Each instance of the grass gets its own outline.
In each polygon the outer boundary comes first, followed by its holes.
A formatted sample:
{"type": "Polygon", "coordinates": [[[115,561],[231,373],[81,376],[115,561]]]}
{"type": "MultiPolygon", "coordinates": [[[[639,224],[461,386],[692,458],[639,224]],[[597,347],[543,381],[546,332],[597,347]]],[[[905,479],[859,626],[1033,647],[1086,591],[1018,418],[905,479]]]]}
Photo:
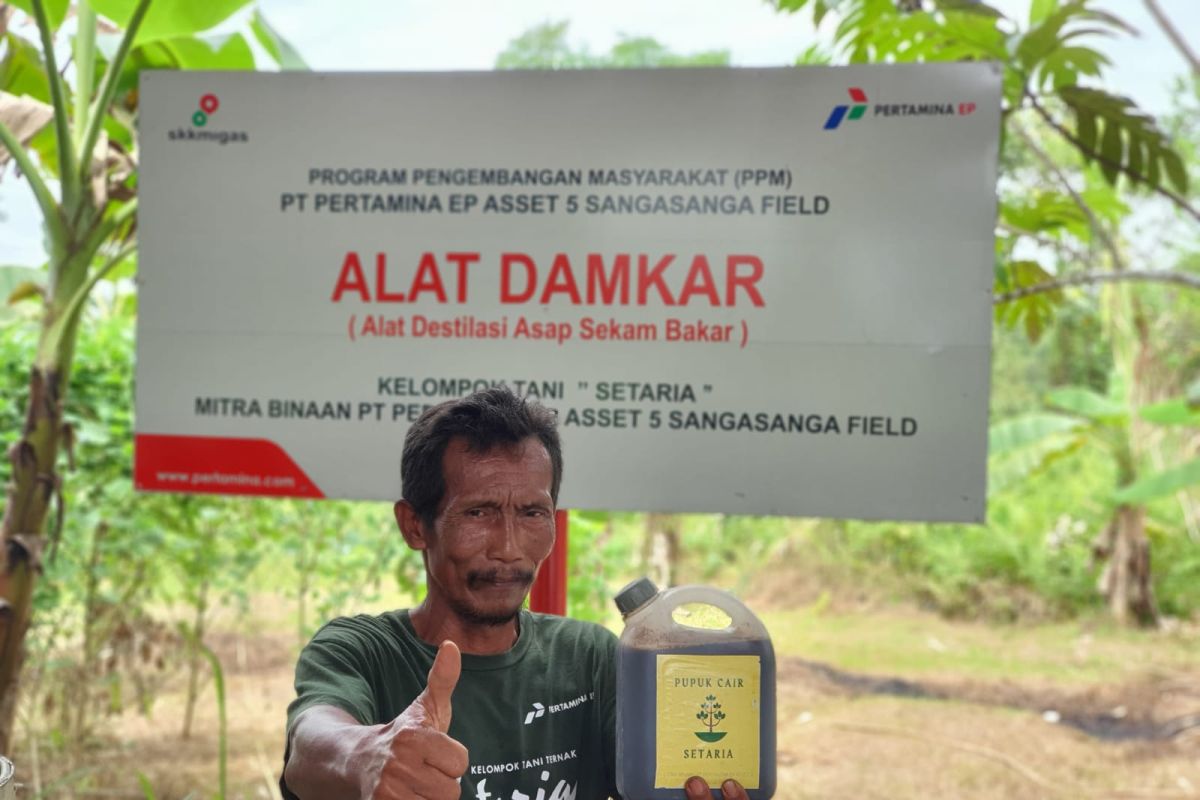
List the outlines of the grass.
{"type": "Polygon", "coordinates": [[[959,675],[982,680],[1025,679],[1071,684],[1122,681],[1138,671],[1149,669],[1185,670],[1200,663],[1200,639],[1119,629],[1102,620],[1028,626],[990,625],[973,622],[954,622],[927,614],[893,609],[864,614],[774,610],[762,613],[778,654],[826,662],[851,671],[898,673],[913,676],[959,675]]]}

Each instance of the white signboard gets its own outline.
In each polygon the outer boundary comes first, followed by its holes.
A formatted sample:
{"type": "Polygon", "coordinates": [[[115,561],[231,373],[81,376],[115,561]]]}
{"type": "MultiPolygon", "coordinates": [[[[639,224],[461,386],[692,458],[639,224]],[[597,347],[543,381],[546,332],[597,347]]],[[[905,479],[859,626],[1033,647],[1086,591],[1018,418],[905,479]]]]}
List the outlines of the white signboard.
{"type": "Polygon", "coordinates": [[[562,507],[980,521],[984,511],[1000,70],[988,63],[839,68],[414,74],[249,74],[148,72],[142,75],[136,484],[144,490],[393,499],[399,496],[399,455],[407,427],[426,406],[501,382],[557,410],[566,450],[562,507]]]}

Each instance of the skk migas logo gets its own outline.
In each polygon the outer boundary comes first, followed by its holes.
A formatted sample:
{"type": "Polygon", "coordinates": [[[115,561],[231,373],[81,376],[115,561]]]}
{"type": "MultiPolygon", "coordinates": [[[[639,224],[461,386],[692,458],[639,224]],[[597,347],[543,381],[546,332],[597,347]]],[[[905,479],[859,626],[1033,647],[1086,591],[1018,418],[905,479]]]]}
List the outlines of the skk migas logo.
{"type": "Polygon", "coordinates": [[[248,132],[244,130],[213,130],[207,127],[221,106],[221,101],[215,93],[207,92],[200,96],[197,109],[190,115],[191,127],[179,127],[168,131],[168,138],[172,141],[215,142],[222,145],[239,142],[249,142],[248,132]]]}
{"type": "Polygon", "coordinates": [[[192,116],[192,122],[195,127],[203,127],[207,124],[209,116],[215,113],[218,109],[220,104],[219,99],[214,93],[206,93],[199,99],[199,107],[192,116]]]}

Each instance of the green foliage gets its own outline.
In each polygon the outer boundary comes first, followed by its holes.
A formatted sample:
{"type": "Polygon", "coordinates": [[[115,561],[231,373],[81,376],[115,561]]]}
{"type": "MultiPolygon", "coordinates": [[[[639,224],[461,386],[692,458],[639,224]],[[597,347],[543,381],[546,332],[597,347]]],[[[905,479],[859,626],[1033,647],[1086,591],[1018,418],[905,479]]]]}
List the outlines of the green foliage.
{"type": "Polygon", "coordinates": [[[567,614],[572,617],[602,623],[612,618],[612,599],[615,587],[619,586],[624,567],[633,561],[635,539],[626,515],[571,510],[569,514],[568,542],[567,614]]]}
{"type": "MultiPolygon", "coordinates": [[[[57,30],[65,18],[71,0],[43,0],[48,20],[52,30],[57,30]]],[[[10,4],[32,17],[34,13],[33,0],[10,0],[10,4]]],[[[128,19],[127,14],[120,19],[128,19]]]]}
{"type": "Polygon", "coordinates": [[[586,53],[574,50],[566,40],[568,21],[554,23],[548,22],[529,30],[510,42],[506,49],[497,58],[496,69],[550,68],[554,69],[594,67],[593,58],[586,53]]]}
{"type": "MultiPolygon", "coordinates": [[[[328,501],[319,503],[291,500],[258,501],[263,529],[274,531],[273,559],[267,563],[270,575],[269,584],[295,599],[297,640],[302,644],[327,620],[340,614],[353,612],[363,603],[378,600],[387,585],[408,594],[416,594],[423,571],[420,555],[405,546],[386,505],[363,503],[328,501]]],[[[261,587],[266,576],[260,570],[252,584],[261,587]]]]}
{"type": "MultiPolygon", "coordinates": [[[[1064,301],[1061,289],[1032,294],[1017,301],[997,305],[994,312],[996,321],[1011,327],[1021,324],[1030,340],[1037,343],[1054,317],[1056,307],[1064,301]]],[[[1009,292],[1052,282],[1054,278],[1035,260],[1015,260],[1004,264],[996,273],[996,291],[1009,292]]]]}
{"type": "Polygon", "coordinates": [[[1045,355],[1049,383],[1053,386],[1075,385],[1103,393],[1108,392],[1109,372],[1112,367],[1112,344],[1095,309],[1081,303],[1064,303],[1057,311],[1054,323],[1048,334],[1045,355]]]}
{"type": "Polygon", "coordinates": [[[241,33],[207,37],[185,37],[155,40],[144,45],[132,54],[131,67],[138,71],[146,69],[211,70],[252,70],[256,67],[253,53],[245,37],[241,33]]]}
{"type": "Polygon", "coordinates": [[[1124,404],[1084,387],[1069,386],[1050,390],[1047,399],[1050,405],[1072,414],[1097,422],[1122,425],[1128,423],[1128,411],[1124,404]]]}
{"type": "Polygon", "coordinates": [[[814,44],[805,49],[796,59],[795,66],[828,65],[832,63],[832,56],[820,44],[814,44]]]}
{"type": "MultiPolygon", "coordinates": [[[[1064,617],[1097,604],[1090,561],[1089,536],[1105,523],[1104,510],[1071,503],[1087,496],[1086,485],[1105,478],[1092,471],[1092,454],[1084,449],[1047,466],[1037,480],[1019,493],[998,493],[989,501],[989,527],[848,522],[843,526],[839,559],[880,569],[898,577],[901,592],[948,616],[985,618],[1001,621],[1064,617]],[[1060,513],[1062,506],[1082,509],[1071,516],[1060,513]]],[[[824,545],[813,548],[818,554],[827,550],[824,545]]]]}
{"type": "Polygon", "coordinates": [[[46,103],[50,102],[50,90],[39,48],[32,42],[10,31],[4,36],[5,54],[0,64],[0,89],[16,96],[28,96],[46,103]]]}
{"type": "MultiPolygon", "coordinates": [[[[252,0],[206,0],[200,3],[189,0],[154,0],[136,37],[135,44],[141,46],[145,43],[191,36],[197,33],[209,30],[249,4],[252,0]]],[[[114,22],[123,23],[132,15],[137,0],[88,0],[96,11],[114,22]]]]}
{"type": "Polygon", "coordinates": [[[0,305],[0,324],[5,324],[18,315],[20,310],[12,307],[24,301],[37,297],[42,288],[41,284],[44,274],[42,270],[28,267],[12,266],[0,266],[0,298],[4,299],[3,305],[0,305]]]}
{"type": "Polygon", "coordinates": [[[260,12],[256,9],[251,21],[251,28],[258,42],[283,70],[309,70],[308,65],[298,51],[272,26],[260,12]]]}
{"type": "Polygon", "coordinates": [[[214,688],[218,710],[218,800],[225,800],[228,795],[227,765],[228,757],[227,715],[224,673],[219,658],[211,648],[201,644],[202,652],[209,664],[213,676],[214,688]]]}
{"type": "Polygon", "coordinates": [[[1200,404],[1190,402],[1182,397],[1140,408],[1140,416],[1147,421],[1162,425],[1174,426],[1178,425],[1200,427],[1200,404]]]}
{"type": "MultiPolygon", "coordinates": [[[[1011,621],[1070,616],[1100,607],[1091,541],[1109,523],[1114,506],[1126,498],[1113,492],[1121,473],[1118,456],[1121,439],[1112,432],[1124,429],[1130,408],[1114,399],[1125,395],[1120,380],[1104,378],[1111,386],[1054,386],[1064,378],[1054,360],[1060,346],[1051,335],[1036,343],[1002,328],[995,331],[992,427],[989,431],[989,498],[987,527],[853,522],[791,523],[786,548],[805,572],[823,576],[824,586],[874,587],[873,593],[911,597],[943,614],[1011,621]],[[1059,402],[1058,410],[1039,409],[1049,397],[1059,402]]],[[[1195,490],[1170,481],[1191,476],[1188,468],[1167,467],[1165,478],[1149,477],[1148,482],[1166,492],[1142,498],[1151,502],[1147,526],[1155,555],[1155,593],[1163,613],[1190,616],[1200,607],[1200,547],[1183,533],[1183,510],[1171,492],[1195,490]]],[[[1139,416],[1167,431],[1190,432],[1193,412],[1184,396],[1145,407],[1139,416]]],[[[1070,352],[1083,352],[1092,329],[1056,322],[1052,330],[1076,341],[1070,352]]],[[[1097,351],[1112,362],[1105,345],[1097,351]]]]}
{"type": "Polygon", "coordinates": [[[1147,475],[1122,488],[1113,494],[1114,502],[1126,504],[1142,504],[1159,497],[1177,492],[1200,484],[1200,457],[1184,464],[1147,475]]]}
{"type": "MultiPolygon", "coordinates": [[[[132,452],[133,319],[115,302],[113,315],[94,314],[79,341],[68,420],[73,430],[75,470],[64,491],[63,529],[46,562],[46,577],[37,585],[30,663],[33,706],[53,709],[39,725],[53,750],[85,745],[106,717],[131,709],[152,715],[157,696],[193,656],[212,666],[203,639],[211,615],[222,607],[248,612],[255,597],[264,590],[289,594],[307,606],[307,619],[297,621],[305,639],[327,618],[359,607],[394,586],[411,591],[421,570],[419,557],[404,547],[385,506],[377,504],[260,500],[134,493],[131,482],[132,452]]],[[[20,364],[34,348],[34,330],[17,322],[0,329],[0,359],[20,364]]],[[[6,370],[4,395],[19,401],[26,390],[23,374],[6,370]]],[[[0,424],[20,425],[20,403],[0,404],[0,424]]],[[[7,479],[8,460],[0,461],[0,479],[7,479]]]]}
{"type": "Polygon", "coordinates": [[[1188,177],[1182,159],[1168,138],[1158,128],[1153,118],[1140,111],[1131,100],[1096,89],[1074,85],[1057,86],[1057,95],[1075,114],[1076,132],[1084,158],[1097,162],[1107,181],[1114,186],[1122,173],[1136,182],[1158,189],[1165,185],[1163,177],[1179,192],[1186,194],[1188,190],[1188,177]]]}
{"type": "Polygon", "coordinates": [[[1031,196],[1018,198],[1004,204],[1000,210],[1001,220],[1023,232],[1032,233],[1054,232],[1065,229],[1079,238],[1086,238],[1089,234],[1087,217],[1072,197],[1061,192],[1052,190],[1037,190],[1031,196]]]}
{"type": "Polygon", "coordinates": [[[993,458],[1001,458],[1026,448],[1051,436],[1076,432],[1080,426],[1079,421],[1069,416],[1055,414],[1034,412],[1023,416],[1007,419],[992,425],[989,431],[989,456],[993,458]]]}
{"type": "Polygon", "coordinates": [[[693,66],[728,66],[730,53],[725,50],[699,52],[685,55],[676,54],[652,38],[623,36],[607,54],[593,55],[584,48],[573,48],[567,39],[569,22],[563,21],[554,23],[548,22],[533,28],[511,41],[495,62],[498,69],[639,68],[693,66]]]}
{"type": "Polygon", "coordinates": [[[1015,50],[1016,58],[1025,73],[1033,78],[1034,84],[1044,89],[1076,84],[1080,75],[1098,77],[1101,73],[1101,67],[1111,63],[1104,55],[1090,48],[1069,44],[1082,36],[1107,36],[1118,30],[1135,36],[1137,32],[1113,14],[1089,8],[1087,0],[1075,0],[1061,6],[1044,4],[1037,15],[1031,14],[1029,29],[1020,37],[1015,50]]]}

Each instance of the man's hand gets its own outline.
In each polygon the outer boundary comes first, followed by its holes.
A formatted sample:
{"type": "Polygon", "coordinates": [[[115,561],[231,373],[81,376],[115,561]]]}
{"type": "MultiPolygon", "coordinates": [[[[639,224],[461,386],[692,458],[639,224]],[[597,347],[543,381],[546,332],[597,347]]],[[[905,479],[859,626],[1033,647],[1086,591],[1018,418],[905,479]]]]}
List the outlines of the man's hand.
{"type": "Polygon", "coordinates": [[[459,780],[468,767],[468,753],[465,747],[447,735],[452,716],[451,697],[461,672],[461,656],[457,646],[451,641],[444,641],[429,672],[426,689],[397,717],[380,730],[373,760],[379,767],[368,772],[373,784],[364,785],[364,796],[376,800],[407,800],[418,796],[427,800],[457,800],[460,795],[459,780]]]}
{"type": "MultiPolygon", "coordinates": [[[[712,795],[709,787],[703,779],[694,775],[685,782],[685,792],[688,800],[712,800],[712,795]]],[[[746,791],[736,780],[728,779],[722,785],[721,790],[725,800],[749,800],[746,791]]]]}
{"type": "Polygon", "coordinates": [[[399,716],[385,725],[363,725],[344,710],[328,705],[317,705],[302,712],[293,725],[290,755],[283,774],[289,789],[303,800],[408,800],[419,797],[428,800],[458,800],[460,794],[459,779],[468,768],[467,748],[447,735],[452,713],[451,697],[461,672],[461,655],[455,643],[448,641],[442,643],[428,676],[426,688],[399,716]]]}

